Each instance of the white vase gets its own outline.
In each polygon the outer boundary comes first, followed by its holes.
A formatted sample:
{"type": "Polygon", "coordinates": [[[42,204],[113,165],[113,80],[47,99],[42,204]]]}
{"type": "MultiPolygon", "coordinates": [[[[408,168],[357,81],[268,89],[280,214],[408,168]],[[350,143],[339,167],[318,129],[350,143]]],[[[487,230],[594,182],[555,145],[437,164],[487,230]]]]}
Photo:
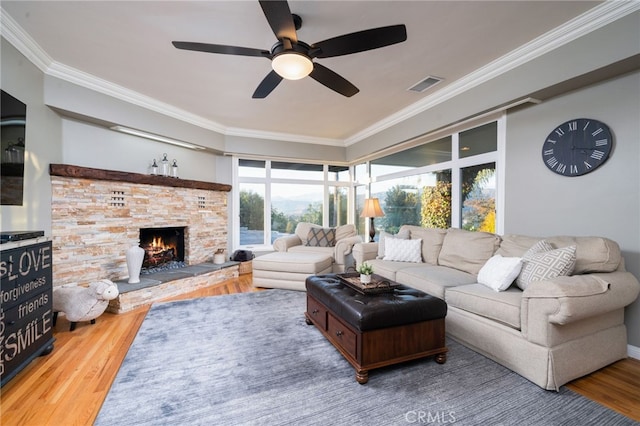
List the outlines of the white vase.
{"type": "Polygon", "coordinates": [[[127,267],[129,275],[128,283],[140,283],[140,273],[144,257],[145,251],[140,247],[136,245],[131,247],[127,250],[126,257],[127,267]]]}
{"type": "Polygon", "coordinates": [[[361,274],[360,276],[360,280],[362,284],[370,284],[371,282],[372,277],[371,275],[361,274]]]}

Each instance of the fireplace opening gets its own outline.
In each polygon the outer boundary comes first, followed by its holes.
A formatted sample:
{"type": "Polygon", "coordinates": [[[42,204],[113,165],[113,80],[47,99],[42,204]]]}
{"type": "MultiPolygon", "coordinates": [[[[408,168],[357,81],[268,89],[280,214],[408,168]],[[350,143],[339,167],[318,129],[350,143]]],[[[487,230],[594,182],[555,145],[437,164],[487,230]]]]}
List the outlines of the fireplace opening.
{"type": "Polygon", "coordinates": [[[185,261],[185,227],[164,227],[162,228],[140,228],[140,245],[145,251],[142,268],[142,273],[166,269],[178,268],[186,266],[185,261]]]}

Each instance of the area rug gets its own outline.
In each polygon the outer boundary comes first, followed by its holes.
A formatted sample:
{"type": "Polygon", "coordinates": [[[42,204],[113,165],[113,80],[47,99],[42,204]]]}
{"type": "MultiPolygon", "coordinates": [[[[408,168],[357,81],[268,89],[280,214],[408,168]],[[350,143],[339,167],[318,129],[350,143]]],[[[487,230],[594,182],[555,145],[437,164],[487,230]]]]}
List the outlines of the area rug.
{"type": "Polygon", "coordinates": [[[304,323],[305,292],[269,290],[261,292],[219,296],[153,305],[142,325],[124,361],[96,420],[96,425],[388,425],[457,423],[463,425],[628,425],[637,423],[563,387],[560,392],[546,391],[496,363],[452,340],[446,341],[449,348],[447,363],[440,365],[429,358],[371,371],[368,384],[361,385],[356,382],[354,369],[315,327],[304,323]]]}

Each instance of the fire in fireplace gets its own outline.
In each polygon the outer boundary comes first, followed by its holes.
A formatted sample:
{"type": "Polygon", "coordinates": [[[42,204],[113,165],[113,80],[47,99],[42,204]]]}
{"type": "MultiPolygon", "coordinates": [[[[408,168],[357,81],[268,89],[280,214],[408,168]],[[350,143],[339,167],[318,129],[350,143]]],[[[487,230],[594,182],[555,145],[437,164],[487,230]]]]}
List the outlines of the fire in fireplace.
{"type": "Polygon", "coordinates": [[[140,228],[140,246],[145,250],[145,254],[142,267],[147,269],[160,267],[164,265],[176,262],[183,262],[185,254],[185,227],[166,227],[162,228],[140,228]]]}

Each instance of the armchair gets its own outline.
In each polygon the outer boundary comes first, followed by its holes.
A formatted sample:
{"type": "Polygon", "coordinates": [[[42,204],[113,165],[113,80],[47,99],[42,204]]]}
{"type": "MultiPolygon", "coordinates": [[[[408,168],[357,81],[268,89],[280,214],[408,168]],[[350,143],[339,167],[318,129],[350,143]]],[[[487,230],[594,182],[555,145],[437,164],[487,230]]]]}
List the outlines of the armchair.
{"type": "Polygon", "coordinates": [[[324,228],[325,231],[334,230],[333,246],[325,246],[314,242],[310,240],[309,235],[312,229],[318,231],[324,230],[321,226],[304,222],[302,222],[297,225],[293,235],[286,236],[278,238],[274,241],[273,245],[275,252],[317,253],[322,253],[332,257],[332,271],[337,273],[344,272],[349,266],[355,266],[352,251],[354,245],[362,242],[362,238],[356,234],[356,227],[352,224],[343,225],[333,228],[324,228]]]}

